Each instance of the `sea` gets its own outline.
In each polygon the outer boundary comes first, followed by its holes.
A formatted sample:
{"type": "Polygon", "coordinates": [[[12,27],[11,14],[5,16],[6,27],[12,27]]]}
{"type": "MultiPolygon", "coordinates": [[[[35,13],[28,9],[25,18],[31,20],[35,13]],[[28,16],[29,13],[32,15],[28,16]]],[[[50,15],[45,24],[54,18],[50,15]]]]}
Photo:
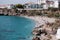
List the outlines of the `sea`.
{"type": "Polygon", "coordinates": [[[33,20],[25,18],[26,17],[13,16],[0,16],[0,40],[32,40],[33,36],[32,32],[35,25],[35,22],[33,20]]]}

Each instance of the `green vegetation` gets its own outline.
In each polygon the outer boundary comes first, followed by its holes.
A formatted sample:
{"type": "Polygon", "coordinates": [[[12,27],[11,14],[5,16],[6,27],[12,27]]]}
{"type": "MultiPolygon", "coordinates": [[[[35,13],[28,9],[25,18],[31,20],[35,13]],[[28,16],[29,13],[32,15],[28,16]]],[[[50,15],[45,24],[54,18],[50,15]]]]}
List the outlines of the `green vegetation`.
{"type": "Polygon", "coordinates": [[[24,5],[20,4],[17,4],[12,7],[13,9],[20,8],[24,8],[24,5]]]}
{"type": "Polygon", "coordinates": [[[12,8],[12,9],[16,9],[16,8],[15,4],[12,8]]]}
{"type": "Polygon", "coordinates": [[[16,6],[15,4],[16,8],[23,8],[25,7],[21,4],[16,4],[16,6]]]}

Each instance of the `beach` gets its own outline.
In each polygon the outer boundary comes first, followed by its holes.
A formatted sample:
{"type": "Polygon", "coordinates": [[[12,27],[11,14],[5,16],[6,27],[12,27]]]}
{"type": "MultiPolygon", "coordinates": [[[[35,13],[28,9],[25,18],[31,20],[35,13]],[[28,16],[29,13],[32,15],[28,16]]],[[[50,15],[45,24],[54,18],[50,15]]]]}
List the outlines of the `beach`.
{"type": "Polygon", "coordinates": [[[49,22],[50,23],[54,23],[56,19],[57,18],[51,18],[43,16],[21,16],[23,17],[34,20],[36,23],[35,27],[39,27],[40,25],[44,25],[44,24],[49,22]]]}
{"type": "Polygon", "coordinates": [[[48,40],[48,39],[51,40],[57,40],[56,37],[57,36],[52,33],[54,33],[51,29],[53,28],[49,27],[50,24],[55,23],[57,19],[55,18],[51,18],[43,16],[23,16],[23,17],[34,20],[36,23],[36,24],[34,28],[32,33],[34,34],[33,38],[34,40],[34,38],[38,40],[36,37],[36,33],[37,35],[39,32],[39,30],[44,29],[46,29],[48,34],[50,35],[46,35],[46,37],[43,33],[40,37],[40,35],[38,36],[37,37],[41,39],[41,40],[45,40],[43,39],[48,40]],[[53,38],[49,39],[49,37],[50,36],[53,38]],[[51,23],[47,25],[46,26],[47,23],[51,23]],[[40,26],[41,26],[43,27],[41,29],[40,26]],[[43,26],[41,25],[45,25],[43,26]],[[50,33],[51,34],[49,34],[49,33],[50,33]]]}

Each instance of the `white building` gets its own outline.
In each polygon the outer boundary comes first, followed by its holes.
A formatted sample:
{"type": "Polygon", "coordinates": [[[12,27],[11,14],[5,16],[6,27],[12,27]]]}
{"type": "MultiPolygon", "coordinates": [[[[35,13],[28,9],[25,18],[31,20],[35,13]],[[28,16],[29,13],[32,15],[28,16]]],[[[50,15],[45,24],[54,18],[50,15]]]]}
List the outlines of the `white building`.
{"type": "Polygon", "coordinates": [[[38,4],[46,3],[46,0],[38,0],[38,4]]]}
{"type": "Polygon", "coordinates": [[[43,6],[37,3],[31,2],[24,4],[25,5],[25,9],[39,9],[43,8],[43,6]]]}
{"type": "Polygon", "coordinates": [[[48,9],[49,7],[58,8],[58,0],[37,0],[37,2],[33,3],[34,2],[30,2],[25,4],[26,8],[33,8],[33,9],[35,8],[38,9],[36,8],[40,9],[40,8],[44,9],[48,9]]]}
{"type": "MultiPolygon", "coordinates": [[[[57,8],[58,8],[58,0],[40,0],[40,4],[43,4],[43,7],[46,8],[50,7],[57,8]]],[[[39,4],[39,1],[38,2],[39,4]]]]}
{"type": "Polygon", "coordinates": [[[0,8],[5,8],[12,9],[10,8],[14,5],[10,4],[0,4],[0,8]]]}
{"type": "Polygon", "coordinates": [[[47,0],[48,7],[58,8],[58,3],[59,5],[58,1],[59,0],[47,0]]]}
{"type": "Polygon", "coordinates": [[[55,1],[54,6],[54,8],[58,8],[59,6],[59,2],[57,1],[55,1]]]}

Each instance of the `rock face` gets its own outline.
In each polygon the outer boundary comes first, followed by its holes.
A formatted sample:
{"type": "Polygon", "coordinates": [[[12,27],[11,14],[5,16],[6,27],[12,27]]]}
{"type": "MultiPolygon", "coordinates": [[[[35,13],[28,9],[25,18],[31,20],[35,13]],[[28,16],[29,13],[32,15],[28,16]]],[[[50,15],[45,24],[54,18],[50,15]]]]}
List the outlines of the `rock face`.
{"type": "Polygon", "coordinates": [[[35,23],[37,24],[33,30],[33,32],[32,32],[34,36],[37,36],[35,37],[31,40],[38,40],[36,37],[37,37],[41,40],[57,40],[56,37],[56,33],[57,29],[60,25],[60,18],[59,20],[55,18],[43,17],[45,16],[41,17],[43,16],[31,16],[27,17],[29,16],[23,16],[30,19],[32,19],[37,22],[35,23]]]}
{"type": "MultiPolygon", "coordinates": [[[[56,37],[57,30],[59,25],[60,25],[60,19],[59,22],[57,21],[53,23],[47,23],[38,27],[35,27],[34,31],[33,29],[33,33],[36,37],[40,38],[40,40],[58,40],[56,37]],[[40,37],[38,37],[38,36],[39,36],[40,37]]],[[[33,39],[34,39],[34,38],[33,37],[33,39]]],[[[37,38],[37,40],[38,40],[38,39],[37,38]]]]}
{"type": "Polygon", "coordinates": [[[31,40],[40,40],[40,38],[36,37],[31,40]]]}

